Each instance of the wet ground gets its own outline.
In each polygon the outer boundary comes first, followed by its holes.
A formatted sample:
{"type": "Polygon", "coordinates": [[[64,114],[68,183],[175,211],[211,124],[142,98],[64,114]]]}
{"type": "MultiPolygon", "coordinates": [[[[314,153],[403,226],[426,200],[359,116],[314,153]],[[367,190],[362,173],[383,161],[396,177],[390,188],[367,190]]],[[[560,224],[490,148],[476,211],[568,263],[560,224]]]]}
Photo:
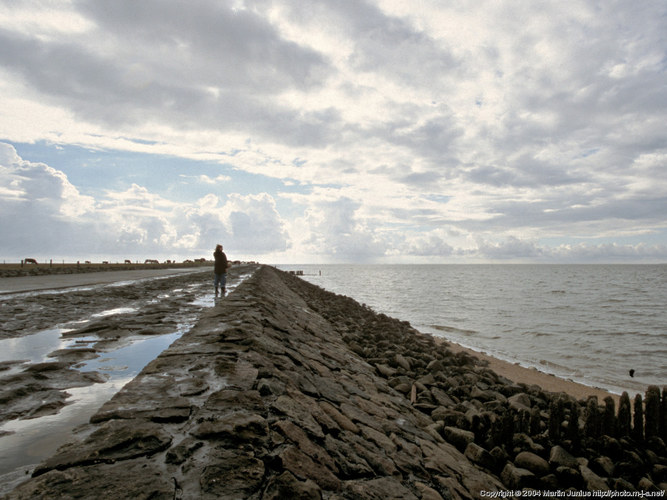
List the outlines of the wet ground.
{"type": "MultiPolygon", "coordinates": [[[[26,291],[0,294],[0,484],[9,484],[26,475],[38,462],[54,453],[58,446],[67,441],[73,428],[87,421],[98,408],[137,374],[149,362],[195,324],[203,310],[216,304],[210,270],[180,274],[50,290],[26,291]]],[[[228,278],[228,293],[253,272],[254,266],[240,266],[231,269],[228,278]]]]}

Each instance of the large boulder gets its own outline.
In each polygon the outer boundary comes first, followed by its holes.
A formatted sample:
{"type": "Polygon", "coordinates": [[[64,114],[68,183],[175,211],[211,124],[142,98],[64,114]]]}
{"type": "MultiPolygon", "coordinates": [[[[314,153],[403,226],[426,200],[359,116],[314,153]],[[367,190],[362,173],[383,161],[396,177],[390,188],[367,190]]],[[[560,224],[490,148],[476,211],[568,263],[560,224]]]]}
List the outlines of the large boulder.
{"type": "Polygon", "coordinates": [[[520,490],[524,488],[532,488],[537,486],[537,476],[528,470],[517,467],[510,463],[508,463],[503,469],[500,477],[503,484],[508,488],[514,490],[520,490]]]}
{"type": "Polygon", "coordinates": [[[549,459],[549,463],[553,468],[564,467],[578,469],[579,464],[576,458],[567,451],[562,447],[558,445],[551,448],[549,459]]]}
{"type": "Polygon", "coordinates": [[[454,445],[459,451],[464,452],[469,444],[473,442],[475,437],[474,433],[455,427],[451,427],[449,426],[444,428],[443,434],[445,439],[450,443],[454,445]]]}
{"type": "Polygon", "coordinates": [[[546,460],[531,452],[523,451],[516,456],[514,463],[517,467],[529,470],[538,476],[543,476],[548,474],[550,470],[549,464],[546,460]]]}

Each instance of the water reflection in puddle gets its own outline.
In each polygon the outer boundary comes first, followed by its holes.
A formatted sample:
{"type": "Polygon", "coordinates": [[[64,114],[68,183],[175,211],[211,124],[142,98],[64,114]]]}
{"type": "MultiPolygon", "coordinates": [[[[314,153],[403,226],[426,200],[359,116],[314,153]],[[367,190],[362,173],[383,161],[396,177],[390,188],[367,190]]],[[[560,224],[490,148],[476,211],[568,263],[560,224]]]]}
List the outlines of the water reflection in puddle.
{"type": "Polygon", "coordinates": [[[87,422],[92,414],[106,401],[122,388],[132,377],[112,379],[107,383],[78,388],[67,389],[73,403],[62,408],[58,414],[46,416],[34,419],[9,421],[3,424],[0,430],[13,433],[0,438],[2,449],[0,456],[0,482],[4,483],[6,478],[4,474],[18,478],[26,478],[24,469],[31,468],[46,457],[53,455],[60,446],[73,438],[72,430],[76,427],[87,422]]]}
{"type": "Polygon", "coordinates": [[[148,338],[138,339],[130,339],[131,344],[105,354],[101,357],[83,363],[79,368],[82,371],[102,371],[107,375],[112,374],[112,378],[118,378],[133,377],[139,373],[146,365],[168,347],[188,329],[192,325],[187,325],[175,333],[148,338]]]}
{"type": "Polygon", "coordinates": [[[20,370],[23,365],[27,363],[33,364],[48,361],[48,354],[57,350],[69,347],[72,341],[60,338],[62,334],[71,330],[62,328],[52,328],[28,336],[0,340],[0,363],[5,363],[15,361],[20,361],[9,369],[0,373],[3,377],[7,375],[20,370]]]}
{"type": "MultiPolygon", "coordinates": [[[[85,387],[67,389],[69,403],[56,414],[32,419],[8,421],[0,425],[0,434],[11,433],[0,437],[0,495],[5,494],[21,481],[28,478],[26,472],[47,457],[52,456],[61,445],[72,440],[74,428],[88,422],[95,412],[148,364],[193,326],[189,319],[172,333],[149,337],[132,337],[125,339],[120,348],[107,352],[99,352],[99,357],[79,363],[73,367],[83,372],[96,371],[102,374],[108,381],[85,387]]],[[[0,362],[10,367],[0,373],[2,378],[25,369],[27,365],[55,360],[48,355],[56,351],[66,349],[72,350],[89,347],[102,339],[94,336],[63,338],[62,334],[72,331],[72,328],[59,327],[20,337],[0,340],[0,362]]],[[[92,318],[139,312],[135,307],[120,307],[100,312],[83,319],[70,321],[62,326],[73,326],[88,322],[92,318]]],[[[212,293],[200,294],[189,304],[202,308],[213,307],[219,300],[212,293]]],[[[251,274],[240,277],[227,287],[228,294],[251,274]]],[[[171,294],[178,295],[183,289],[172,289],[171,294]]],[[[204,288],[200,285],[191,285],[190,289],[204,288]]]]}
{"type": "Polygon", "coordinates": [[[127,314],[137,312],[137,308],[127,307],[120,307],[104,311],[91,315],[92,318],[98,318],[112,316],[112,315],[127,314]]]}
{"type": "MultiPolygon", "coordinates": [[[[0,437],[0,483],[14,483],[25,478],[25,469],[30,468],[43,459],[54,454],[58,447],[72,439],[72,429],[87,422],[103,403],[107,401],[154,359],[193,326],[188,324],[179,327],[177,332],[154,337],[130,339],[130,344],[76,366],[81,371],[99,371],[107,378],[107,382],[85,387],[67,389],[69,404],[61,409],[58,414],[32,419],[7,421],[0,426],[0,434],[6,432],[13,433],[0,437]]],[[[60,338],[61,329],[54,329],[21,338],[0,341],[0,349],[6,346],[6,342],[13,341],[12,350],[1,350],[3,358],[17,359],[19,353],[25,354],[24,358],[34,362],[43,362],[49,353],[58,349],[85,345],[99,339],[88,339],[64,340],[60,338]]]]}

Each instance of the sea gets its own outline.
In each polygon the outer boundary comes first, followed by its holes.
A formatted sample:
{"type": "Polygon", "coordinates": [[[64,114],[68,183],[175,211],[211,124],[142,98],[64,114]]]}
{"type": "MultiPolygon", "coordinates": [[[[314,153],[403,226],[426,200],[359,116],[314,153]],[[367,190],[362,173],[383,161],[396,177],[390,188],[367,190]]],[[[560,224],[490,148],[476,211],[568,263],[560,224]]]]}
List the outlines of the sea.
{"type": "Polygon", "coordinates": [[[649,385],[667,386],[667,264],[651,265],[534,265],[508,264],[456,265],[286,265],[276,267],[290,271],[302,271],[304,279],[329,291],[351,297],[376,311],[409,322],[416,329],[506,361],[617,394],[627,391],[630,396],[644,392],[649,385]]]}

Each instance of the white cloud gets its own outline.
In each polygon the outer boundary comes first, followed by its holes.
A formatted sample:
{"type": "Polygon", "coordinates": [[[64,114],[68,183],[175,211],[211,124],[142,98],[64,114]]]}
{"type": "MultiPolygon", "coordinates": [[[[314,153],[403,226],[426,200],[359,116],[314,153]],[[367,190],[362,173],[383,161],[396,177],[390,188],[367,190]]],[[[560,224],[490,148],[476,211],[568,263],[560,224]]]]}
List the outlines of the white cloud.
{"type": "Polygon", "coordinates": [[[17,259],[36,253],[44,257],[87,259],[91,254],[120,258],[129,255],[136,258],[155,255],[170,257],[174,254],[191,257],[214,248],[217,242],[225,240],[230,249],[240,255],[261,255],[268,252],[282,251],[289,247],[289,239],[272,197],[266,193],[246,196],[231,194],[223,204],[217,196],[209,194],[192,203],[176,202],[150,192],[147,188],[134,184],[125,191],[108,190],[98,199],[80,194],[63,172],[41,163],[31,163],[20,158],[13,147],[5,143],[0,144],[0,231],[5,237],[0,251],[7,257],[17,259]]]}
{"type": "MultiPolygon", "coordinates": [[[[565,258],[575,247],[555,251],[560,241],[586,241],[586,249],[614,240],[619,247],[665,243],[667,204],[665,118],[667,111],[664,23],[667,8],[658,2],[593,4],[585,0],[570,1],[567,9],[551,2],[441,1],[352,0],[313,2],[302,0],[252,0],[223,3],[205,0],[186,5],[175,0],[55,3],[33,1],[0,8],[0,138],[16,143],[42,141],[222,162],[232,167],[230,176],[184,171],[180,174],[200,190],[247,183],[237,193],[200,207],[201,190],[175,201],[151,183],[93,200],[75,191],[40,201],[62,216],[98,224],[96,212],[124,218],[125,242],[186,248],[233,238],[248,252],[253,248],[276,255],[331,255],[338,259],[380,259],[397,255],[500,258],[565,258]],[[274,200],[288,200],[305,211],[286,220],[274,200]],[[247,180],[264,176],[279,180],[263,196],[247,180]],[[449,239],[452,228],[465,237],[449,239]]],[[[0,186],[3,200],[33,197],[40,189],[35,178],[29,192],[25,184],[0,186]]],[[[72,184],[45,170],[43,177],[66,191],[72,184]]],[[[615,247],[601,247],[600,252],[616,253],[615,247]]],[[[636,251],[637,259],[654,254],[636,251]]]]}

